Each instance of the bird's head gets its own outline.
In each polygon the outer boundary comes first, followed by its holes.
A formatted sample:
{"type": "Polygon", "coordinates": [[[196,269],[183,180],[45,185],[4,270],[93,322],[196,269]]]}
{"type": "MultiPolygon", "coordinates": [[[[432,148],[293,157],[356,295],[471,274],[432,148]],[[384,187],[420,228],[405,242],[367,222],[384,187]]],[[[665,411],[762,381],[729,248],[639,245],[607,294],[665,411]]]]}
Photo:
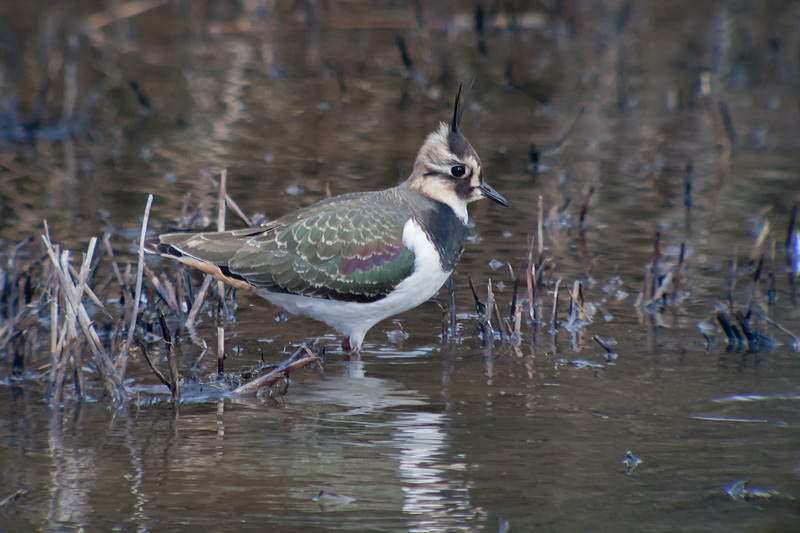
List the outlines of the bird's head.
{"type": "Polygon", "coordinates": [[[455,100],[453,119],[450,124],[440,123],[439,127],[427,137],[417,155],[409,182],[410,187],[418,189],[425,196],[449,205],[462,220],[466,221],[467,217],[466,207],[468,203],[485,197],[494,200],[504,206],[508,206],[507,200],[483,180],[482,166],[480,158],[474,149],[461,132],[459,126],[463,110],[459,106],[461,87],[455,100]]]}

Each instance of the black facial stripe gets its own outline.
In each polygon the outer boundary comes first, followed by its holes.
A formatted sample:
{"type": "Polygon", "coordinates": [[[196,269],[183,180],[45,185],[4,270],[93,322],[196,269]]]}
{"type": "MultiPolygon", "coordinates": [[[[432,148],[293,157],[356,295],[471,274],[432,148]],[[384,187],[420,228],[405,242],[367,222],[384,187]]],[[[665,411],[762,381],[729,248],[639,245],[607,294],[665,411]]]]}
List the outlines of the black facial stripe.
{"type": "Polygon", "coordinates": [[[463,179],[458,182],[455,188],[456,195],[460,198],[466,200],[470,198],[472,194],[472,187],[469,179],[463,179]]]}

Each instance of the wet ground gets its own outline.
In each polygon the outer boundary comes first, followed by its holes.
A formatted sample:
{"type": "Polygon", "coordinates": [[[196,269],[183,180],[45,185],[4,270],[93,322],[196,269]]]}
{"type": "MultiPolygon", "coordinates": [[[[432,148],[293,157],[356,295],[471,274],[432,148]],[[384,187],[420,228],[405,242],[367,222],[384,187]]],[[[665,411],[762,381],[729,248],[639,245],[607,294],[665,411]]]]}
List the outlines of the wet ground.
{"type": "MultiPolygon", "coordinates": [[[[153,235],[175,226],[187,193],[199,228],[215,220],[217,192],[203,176],[227,169],[227,190],[247,214],[275,217],[333,194],[390,187],[409,174],[417,148],[439,120],[449,120],[458,83],[470,84],[462,129],[483,159],[485,179],[511,201],[508,210],[487,201],[472,204],[473,234],[455,274],[459,338],[442,339],[442,306],[432,301],[371,329],[359,360],[349,360],[334,348],[340,339],[323,324],[291,315],[285,322],[268,302],[240,292],[233,320],[202,311],[195,338],[180,337],[179,373],[208,382],[216,373],[216,327],[226,331],[226,371],[235,375],[290,352],[309,337],[329,340],[324,372],[307,367],[294,373],[286,393],[217,400],[206,394],[173,406],[161,385],[137,352],[124,377],[137,398],[115,408],[99,384],[80,402],[69,379],[61,406],[51,409],[46,396],[50,357],[47,316],[38,325],[37,357],[26,359],[22,379],[12,375],[12,345],[0,353],[0,498],[28,491],[0,505],[0,527],[7,531],[172,531],[184,529],[314,531],[797,531],[800,520],[799,310],[787,263],[787,232],[800,190],[800,8],[796,2],[520,2],[510,11],[488,2],[476,18],[476,5],[332,2],[228,4],[168,3],[138,14],[84,1],[51,10],[27,4],[1,6],[0,235],[5,263],[17,241],[40,234],[46,218],[53,242],[71,251],[76,268],[90,238],[108,232],[120,265],[136,267],[136,242],[148,194],[155,195],[149,226],[153,235]],[[543,325],[523,324],[520,343],[484,339],[467,276],[484,301],[489,278],[502,315],[508,315],[514,290],[508,263],[523,281],[531,239],[537,259],[539,198],[543,210],[540,302],[543,325]],[[748,313],[755,340],[729,343],[715,312],[736,324],[735,310],[748,313]],[[654,286],[648,277],[657,233],[660,252],[656,272],[674,277],[664,297],[648,302],[654,286]],[[570,293],[580,281],[588,317],[570,313],[570,293]],[[558,328],[548,323],[559,278],[558,328]],[[204,340],[210,348],[192,373],[204,340]],[[610,343],[615,359],[593,339],[610,343]]],[[[156,274],[173,273],[172,266],[156,260],[147,264],[156,274]]],[[[96,384],[97,373],[87,357],[82,374],[96,384]]],[[[157,336],[150,348],[165,366],[157,336]]],[[[104,263],[95,278],[111,277],[104,263]]],[[[228,227],[242,225],[229,213],[228,227]]]]}

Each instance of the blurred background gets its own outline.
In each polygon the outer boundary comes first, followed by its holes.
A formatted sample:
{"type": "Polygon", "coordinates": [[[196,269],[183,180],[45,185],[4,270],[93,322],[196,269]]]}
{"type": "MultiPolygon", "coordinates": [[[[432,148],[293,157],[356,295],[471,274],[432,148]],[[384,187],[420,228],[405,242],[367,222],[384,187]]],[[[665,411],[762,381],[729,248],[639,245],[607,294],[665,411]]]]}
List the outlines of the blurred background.
{"type": "MultiPolygon", "coordinates": [[[[0,507],[0,527],[7,531],[241,529],[377,531],[795,530],[800,516],[798,384],[798,319],[792,213],[800,192],[800,3],[793,0],[646,1],[200,1],[121,1],[0,2],[0,243],[7,266],[18,242],[40,235],[46,218],[52,239],[79,259],[90,238],[106,233],[122,266],[133,265],[147,195],[154,194],[149,233],[169,231],[188,208],[195,230],[213,226],[218,192],[208,179],[227,169],[227,191],[248,215],[274,218],[328,196],[391,187],[407,177],[423,138],[450,115],[459,83],[467,87],[462,129],[483,159],[485,179],[512,203],[508,210],[486,201],[471,205],[472,235],[455,275],[459,341],[441,337],[442,308],[432,302],[371,329],[360,361],[331,353],[324,373],[299,371],[283,399],[203,400],[179,408],[152,398],[109,411],[107,400],[79,401],[70,396],[55,410],[44,399],[49,351],[46,340],[22,380],[11,378],[9,349],[4,349],[0,409],[0,498],[26,491],[0,507]],[[490,341],[480,333],[468,274],[484,299],[489,278],[504,314],[513,296],[512,266],[522,281],[532,239],[542,246],[540,304],[549,319],[559,282],[558,328],[525,326],[519,342],[490,341]],[[764,342],[732,344],[717,314],[734,319],[737,304],[764,342]],[[681,281],[668,286],[669,302],[647,301],[648,268],[681,281]],[[569,295],[579,281],[588,314],[575,324],[569,295]],[[357,499],[323,505],[311,500],[321,489],[357,499]],[[644,461],[626,475],[626,450],[644,461]],[[592,339],[596,335],[612,344],[616,360],[592,339]],[[661,268],[651,262],[657,233],[661,268]],[[537,237],[540,201],[543,238],[537,237]]],[[[222,322],[205,312],[196,332],[211,347],[221,324],[231,347],[227,368],[236,371],[270,360],[311,336],[339,340],[322,324],[290,315],[288,322],[259,298],[240,294],[235,319],[222,322]]],[[[149,368],[137,358],[126,375],[132,387],[158,384],[149,368]]],[[[186,340],[180,370],[187,376],[204,349],[186,340]]],[[[205,378],[217,370],[212,348],[200,367],[205,378]]],[[[231,213],[228,227],[243,225],[231,213]]]]}

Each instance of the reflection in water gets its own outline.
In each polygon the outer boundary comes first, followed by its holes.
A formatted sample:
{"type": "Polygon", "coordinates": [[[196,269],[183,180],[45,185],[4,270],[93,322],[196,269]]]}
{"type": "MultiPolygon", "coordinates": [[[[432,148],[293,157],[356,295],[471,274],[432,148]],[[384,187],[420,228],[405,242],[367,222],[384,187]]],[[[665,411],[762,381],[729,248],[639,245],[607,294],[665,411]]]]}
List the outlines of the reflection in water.
{"type": "Polygon", "coordinates": [[[96,449],[88,449],[81,453],[75,453],[71,446],[65,446],[62,425],[62,417],[57,413],[50,417],[49,438],[49,451],[53,464],[50,474],[49,486],[51,493],[49,516],[50,527],[58,529],[59,525],[68,524],[86,524],[92,512],[92,508],[89,498],[89,488],[95,485],[98,472],[93,466],[96,460],[96,449]]]}
{"type": "Polygon", "coordinates": [[[403,510],[414,517],[411,524],[411,531],[437,531],[470,530],[475,527],[475,520],[482,517],[481,510],[473,508],[464,474],[466,470],[464,454],[451,451],[445,428],[446,416],[438,413],[419,413],[402,417],[396,422],[400,429],[393,441],[400,449],[400,461],[399,470],[405,496],[403,510]]]}
{"type": "MultiPolygon", "coordinates": [[[[392,380],[368,376],[369,365],[360,359],[344,363],[345,367],[339,375],[332,375],[330,367],[325,379],[303,394],[301,401],[322,402],[346,407],[347,411],[336,413],[333,417],[341,422],[342,417],[359,422],[368,414],[372,420],[380,410],[391,413],[396,409],[404,408],[402,414],[384,421],[380,428],[370,424],[369,431],[388,435],[382,444],[396,450],[393,454],[398,460],[397,472],[403,495],[402,512],[410,516],[410,531],[438,531],[471,530],[484,520],[484,512],[472,506],[466,474],[465,454],[454,450],[448,432],[448,416],[440,413],[410,411],[408,407],[429,405],[429,398],[392,380]]],[[[390,350],[383,350],[382,359],[394,359],[390,350]]],[[[353,426],[349,431],[354,434],[360,430],[353,426]]],[[[404,360],[396,351],[397,360],[404,360]]]]}

